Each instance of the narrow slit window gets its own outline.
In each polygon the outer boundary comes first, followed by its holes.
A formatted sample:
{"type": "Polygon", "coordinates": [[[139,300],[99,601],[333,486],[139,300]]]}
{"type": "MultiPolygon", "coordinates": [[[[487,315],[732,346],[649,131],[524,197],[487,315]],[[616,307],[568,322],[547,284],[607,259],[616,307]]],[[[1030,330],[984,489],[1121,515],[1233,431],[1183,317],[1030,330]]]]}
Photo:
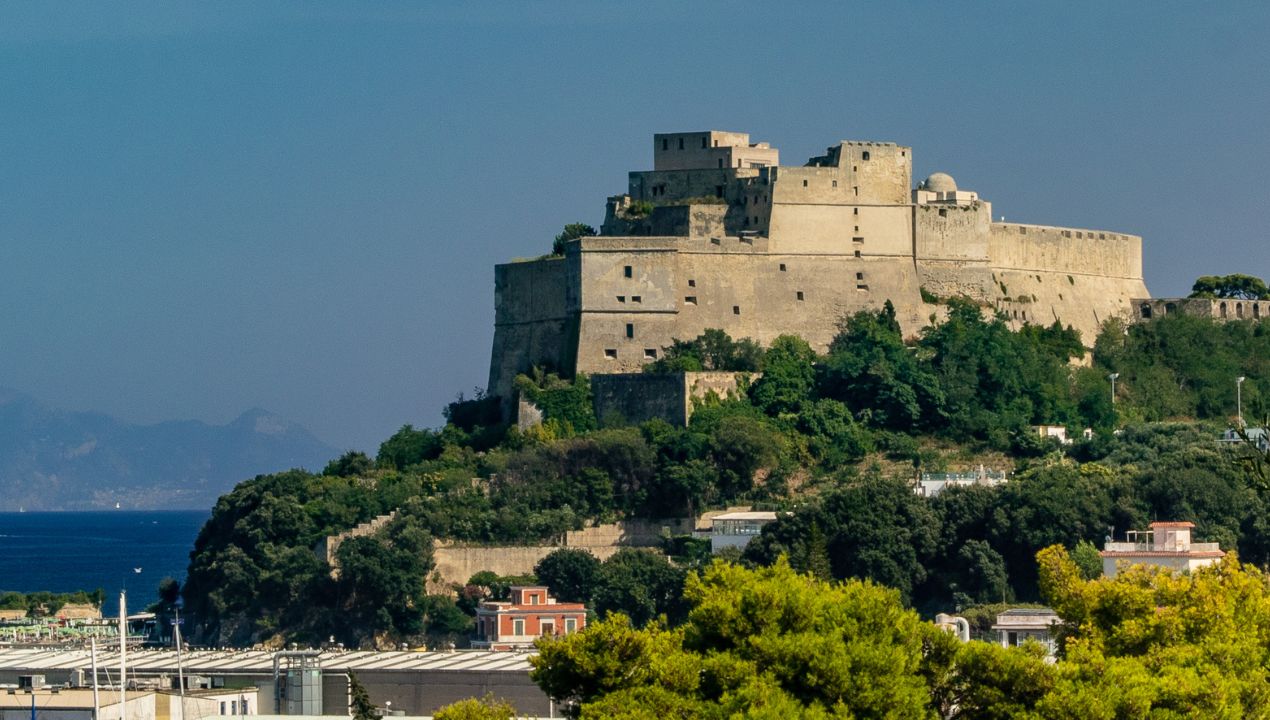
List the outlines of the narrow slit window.
{"type": "Polygon", "coordinates": [[[853,215],[859,215],[859,208],[857,207],[855,208],[853,208],[853,215]]]}
{"type": "Polygon", "coordinates": [[[804,187],[808,187],[808,180],[804,179],[802,182],[803,186],[804,187]]]}
{"type": "Polygon", "coordinates": [[[703,136],[701,140],[701,146],[704,150],[708,147],[708,138],[704,136],[703,136]]]}
{"type": "Polygon", "coordinates": [[[662,140],[662,150],[664,151],[668,150],[669,144],[669,143],[668,139],[664,138],[662,140]]]}
{"type": "Polygon", "coordinates": [[[631,323],[627,323],[625,327],[625,333],[627,338],[630,339],[634,337],[634,325],[631,323]]]}
{"type": "Polygon", "coordinates": [[[678,149],[683,151],[684,147],[684,140],[681,136],[678,140],[678,149]]]}

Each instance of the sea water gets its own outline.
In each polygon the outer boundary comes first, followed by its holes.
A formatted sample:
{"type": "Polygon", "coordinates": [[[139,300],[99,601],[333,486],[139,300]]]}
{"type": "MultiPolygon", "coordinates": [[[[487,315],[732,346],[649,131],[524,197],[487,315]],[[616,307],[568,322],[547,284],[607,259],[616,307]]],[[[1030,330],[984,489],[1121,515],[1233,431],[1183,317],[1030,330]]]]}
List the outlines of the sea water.
{"type": "Polygon", "coordinates": [[[96,511],[88,512],[50,512],[0,513],[0,591],[41,591],[64,592],[102,588],[107,596],[103,611],[108,617],[118,613],[118,595],[121,588],[128,591],[128,610],[135,613],[156,600],[156,589],[163,578],[172,577],[183,582],[194,540],[209,515],[207,511],[96,511]]]}

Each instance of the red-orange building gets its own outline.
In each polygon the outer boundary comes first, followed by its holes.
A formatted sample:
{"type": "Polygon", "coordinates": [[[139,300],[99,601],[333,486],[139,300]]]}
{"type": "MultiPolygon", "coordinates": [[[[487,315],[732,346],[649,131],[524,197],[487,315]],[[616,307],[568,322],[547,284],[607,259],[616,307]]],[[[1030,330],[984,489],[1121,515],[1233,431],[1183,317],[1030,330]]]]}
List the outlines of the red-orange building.
{"type": "Polygon", "coordinates": [[[531,647],[536,639],[543,636],[569,634],[586,626],[586,607],[580,603],[560,603],[548,595],[548,588],[541,586],[512,586],[510,601],[488,601],[480,603],[476,612],[477,636],[471,647],[495,650],[508,650],[531,647]]]}

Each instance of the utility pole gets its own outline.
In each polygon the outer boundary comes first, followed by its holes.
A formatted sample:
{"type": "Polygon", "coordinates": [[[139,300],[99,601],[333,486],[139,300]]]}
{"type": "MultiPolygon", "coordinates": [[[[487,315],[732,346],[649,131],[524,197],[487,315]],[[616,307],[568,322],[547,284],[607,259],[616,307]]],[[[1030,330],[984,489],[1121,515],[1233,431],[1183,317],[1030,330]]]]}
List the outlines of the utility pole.
{"type": "Polygon", "coordinates": [[[1242,410],[1241,387],[1246,379],[1243,375],[1236,378],[1237,398],[1237,417],[1240,428],[1245,425],[1242,415],[1242,410]]]}

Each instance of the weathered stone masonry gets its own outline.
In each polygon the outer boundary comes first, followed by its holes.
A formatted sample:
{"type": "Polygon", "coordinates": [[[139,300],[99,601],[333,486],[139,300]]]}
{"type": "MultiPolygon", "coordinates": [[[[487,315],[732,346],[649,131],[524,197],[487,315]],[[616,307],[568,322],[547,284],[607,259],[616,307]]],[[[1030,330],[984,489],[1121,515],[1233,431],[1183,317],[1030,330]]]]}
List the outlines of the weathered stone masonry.
{"type": "Polygon", "coordinates": [[[777,150],[742,133],[713,131],[654,135],[654,170],[630,172],[627,193],[609,199],[601,235],[568,243],[564,256],[496,266],[496,315],[489,392],[510,399],[515,375],[538,365],[570,374],[636,373],[676,338],[689,339],[712,327],[767,343],[784,332],[798,334],[820,350],[826,349],[844,315],[892,301],[905,333],[914,335],[939,309],[923,301],[921,289],[940,297],[963,295],[1003,311],[1013,326],[1059,322],[1076,328],[1090,345],[1103,320],[1130,314],[1131,298],[1150,298],[1142,277],[1141,237],[1109,231],[994,222],[991,204],[939,172],[912,189],[912,149],[890,143],[842,141],[802,166],[780,166],[777,150]]]}

